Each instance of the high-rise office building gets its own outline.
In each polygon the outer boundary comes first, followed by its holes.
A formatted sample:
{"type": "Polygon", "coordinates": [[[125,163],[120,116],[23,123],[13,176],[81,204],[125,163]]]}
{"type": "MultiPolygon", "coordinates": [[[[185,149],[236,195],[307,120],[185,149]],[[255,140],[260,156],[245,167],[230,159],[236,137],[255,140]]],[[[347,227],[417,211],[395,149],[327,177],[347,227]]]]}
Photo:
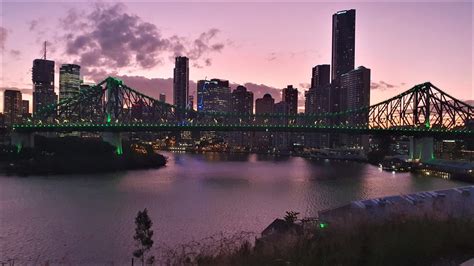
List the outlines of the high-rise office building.
{"type": "MultiPolygon", "coordinates": [[[[287,151],[289,147],[289,140],[290,134],[287,132],[274,132],[272,136],[272,146],[280,151],[287,151]]],[[[289,103],[282,100],[274,105],[274,112],[278,114],[291,114],[290,110],[291,108],[289,103]]],[[[279,115],[278,117],[272,118],[276,123],[281,124],[288,124],[289,120],[288,118],[283,115],[279,115]]]]}
{"type": "Polygon", "coordinates": [[[353,9],[336,12],[338,13],[333,14],[332,25],[332,63],[331,79],[334,80],[344,74],[354,69],[355,55],[355,27],[356,11],[353,9]]]}
{"type": "MultiPolygon", "coordinates": [[[[253,141],[253,145],[258,151],[267,152],[271,151],[272,149],[271,145],[273,141],[273,134],[270,132],[256,132],[253,141]]],[[[261,98],[256,99],[255,104],[255,114],[270,114],[275,112],[275,101],[270,94],[267,93],[261,98]]],[[[271,120],[273,117],[267,117],[258,117],[258,123],[263,124],[271,120]]]]}
{"type": "Polygon", "coordinates": [[[288,85],[287,87],[283,89],[282,94],[282,102],[286,103],[288,106],[288,113],[290,114],[294,114],[298,113],[298,90],[291,85],[288,85]]]}
{"type": "Polygon", "coordinates": [[[13,124],[20,123],[22,119],[22,95],[20,91],[16,90],[5,90],[4,93],[4,109],[5,121],[5,125],[9,126],[13,124]]]}
{"type": "MultiPolygon", "coordinates": [[[[344,111],[358,109],[370,105],[370,82],[371,70],[362,66],[361,66],[341,76],[341,88],[343,93],[347,96],[345,102],[341,106],[344,111]]],[[[368,123],[368,113],[366,117],[356,117],[352,116],[348,117],[348,121],[350,125],[363,124],[368,123]]]]}
{"type": "Polygon", "coordinates": [[[194,110],[194,95],[189,95],[188,98],[188,107],[189,105],[188,109],[193,110],[194,110]]]}
{"type": "Polygon", "coordinates": [[[198,111],[219,112],[228,112],[230,109],[230,89],[228,80],[214,79],[209,80],[199,80],[197,84],[197,88],[198,106],[197,104],[198,111]]]}
{"type": "Polygon", "coordinates": [[[53,104],[57,103],[57,96],[54,90],[54,61],[43,59],[35,59],[33,62],[32,74],[33,90],[33,114],[36,115],[38,111],[47,106],[53,104]]]}
{"type": "Polygon", "coordinates": [[[330,83],[330,66],[326,64],[327,65],[318,65],[312,68],[311,86],[305,94],[305,113],[310,114],[310,113],[329,112],[329,90],[328,86],[330,83]]]}
{"type": "Polygon", "coordinates": [[[25,115],[30,114],[29,109],[29,101],[27,100],[22,100],[22,104],[21,111],[22,115],[25,115]]]}
{"type": "MultiPolygon", "coordinates": [[[[253,118],[250,116],[241,116],[244,114],[253,114],[253,93],[247,90],[247,88],[243,86],[238,86],[231,92],[231,112],[240,114],[239,117],[230,118],[232,123],[236,124],[243,123],[248,123],[253,118]]],[[[230,142],[234,147],[242,149],[249,149],[251,144],[250,140],[254,134],[250,132],[233,132],[229,134],[230,142]]]]}
{"type": "Polygon", "coordinates": [[[5,117],[4,113],[0,113],[0,127],[4,127],[5,125],[5,117]]]}
{"type": "Polygon", "coordinates": [[[62,101],[71,98],[75,97],[79,92],[81,83],[80,76],[80,66],[75,64],[64,64],[60,67],[59,84],[59,100],[62,101]]]}
{"type": "Polygon", "coordinates": [[[231,111],[235,113],[248,114],[252,114],[253,112],[253,93],[249,91],[247,91],[247,88],[243,86],[237,86],[237,88],[236,89],[232,91],[231,100],[231,111]]]}
{"type": "MultiPolygon", "coordinates": [[[[342,91],[340,78],[342,74],[344,74],[354,69],[355,59],[355,27],[356,11],[352,9],[350,10],[344,10],[333,14],[332,23],[332,59],[331,82],[331,86],[329,92],[329,108],[330,112],[339,112],[343,110],[347,95],[342,91]]],[[[334,147],[338,147],[343,144],[340,134],[330,134],[330,146],[334,147]]],[[[343,122],[341,117],[334,117],[328,122],[332,124],[339,124],[343,122]]]]}
{"type": "Polygon", "coordinates": [[[174,76],[173,83],[173,104],[179,108],[183,109],[188,108],[189,82],[189,59],[183,56],[179,56],[175,58],[174,76]]]}
{"type": "Polygon", "coordinates": [[[322,64],[324,65],[316,65],[312,70],[311,85],[310,89],[315,88],[317,88],[321,86],[324,86],[330,83],[330,65],[326,64],[322,64]]]}
{"type": "MultiPolygon", "coordinates": [[[[358,109],[370,105],[370,77],[371,73],[370,69],[360,66],[360,67],[342,75],[341,78],[341,91],[346,97],[341,105],[341,109],[344,111],[358,109]]],[[[368,149],[368,136],[353,135],[355,136],[346,136],[343,138],[343,142],[346,146],[362,148],[362,147],[368,149]]],[[[344,118],[347,125],[362,126],[368,126],[369,118],[368,112],[363,115],[350,115],[344,118]]]]}
{"type": "MultiPolygon", "coordinates": [[[[305,114],[322,113],[329,112],[330,102],[330,66],[326,64],[327,65],[318,65],[312,68],[311,87],[305,94],[305,114]]],[[[315,147],[324,148],[329,146],[329,135],[326,133],[306,133],[305,136],[305,145],[308,147],[315,147]]],[[[329,121],[324,119],[320,119],[319,123],[323,124],[325,123],[329,123],[329,121]]]]}

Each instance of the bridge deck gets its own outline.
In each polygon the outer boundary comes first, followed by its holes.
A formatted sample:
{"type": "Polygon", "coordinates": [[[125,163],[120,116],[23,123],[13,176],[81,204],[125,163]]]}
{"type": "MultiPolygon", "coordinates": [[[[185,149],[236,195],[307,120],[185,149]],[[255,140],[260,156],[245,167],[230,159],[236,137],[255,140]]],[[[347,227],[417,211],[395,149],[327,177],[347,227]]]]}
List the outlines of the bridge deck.
{"type": "Polygon", "coordinates": [[[423,136],[446,137],[474,137],[474,130],[464,129],[442,129],[421,127],[415,128],[390,128],[386,129],[378,128],[371,128],[347,126],[322,126],[314,125],[310,126],[292,125],[197,125],[175,124],[133,124],[111,123],[109,124],[65,124],[61,125],[57,124],[29,125],[15,125],[12,129],[16,132],[23,132],[27,133],[34,132],[70,132],[74,131],[93,132],[140,132],[195,131],[220,131],[269,132],[285,132],[330,133],[362,134],[377,135],[382,135],[386,134],[395,135],[423,136]]]}

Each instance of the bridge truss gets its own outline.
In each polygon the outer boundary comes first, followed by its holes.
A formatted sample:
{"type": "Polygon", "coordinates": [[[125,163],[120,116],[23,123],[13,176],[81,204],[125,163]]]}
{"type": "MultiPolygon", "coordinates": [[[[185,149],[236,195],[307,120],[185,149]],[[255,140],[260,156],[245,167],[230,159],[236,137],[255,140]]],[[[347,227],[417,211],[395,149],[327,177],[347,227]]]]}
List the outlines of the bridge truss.
{"type": "Polygon", "coordinates": [[[396,96],[377,104],[356,109],[338,112],[303,114],[288,114],[274,113],[260,114],[221,112],[204,112],[181,108],[159,101],[125,85],[121,80],[109,77],[103,81],[79,92],[76,96],[42,108],[30,122],[12,126],[14,130],[32,132],[41,131],[166,131],[201,130],[230,131],[292,131],[315,132],[323,131],[330,132],[374,134],[381,133],[417,135],[440,135],[444,134],[453,135],[474,136],[474,107],[447,94],[428,82],[416,86],[396,96]]]}

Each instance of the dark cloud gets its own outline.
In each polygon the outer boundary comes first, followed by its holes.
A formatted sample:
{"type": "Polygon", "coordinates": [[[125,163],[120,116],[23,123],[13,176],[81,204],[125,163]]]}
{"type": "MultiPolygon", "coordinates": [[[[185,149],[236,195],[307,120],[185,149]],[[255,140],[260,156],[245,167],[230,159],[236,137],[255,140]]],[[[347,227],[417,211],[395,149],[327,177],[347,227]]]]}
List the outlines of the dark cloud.
{"type": "Polygon", "coordinates": [[[31,31],[37,30],[36,29],[39,23],[39,19],[33,19],[35,20],[30,20],[32,21],[28,22],[30,32],[31,31]]]}
{"type": "Polygon", "coordinates": [[[16,58],[19,58],[21,54],[22,53],[18,50],[13,49],[11,50],[10,51],[10,55],[16,58]]]}
{"type": "Polygon", "coordinates": [[[465,100],[463,101],[469,105],[474,106],[474,100],[465,100]]]}
{"type": "MultiPolygon", "coordinates": [[[[374,90],[387,90],[395,88],[399,88],[398,87],[397,85],[390,84],[384,81],[379,81],[378,83],[376,82],[371,82],[371,89],[374,90]]],[[[404,84],[403,82],[402,84],[404,84]]]]}
{"type": "MultiPolygon", "coordinates": [[[[219,29],[213,28],[205,32],[201,33],[199,37],[193,41],[186,54],[192,60],[199,60],[202,56],[207,55],[212,52],[220,52],[224,47],[224,43],[216,43],[212,44],[212,41],[219,32],[219,29]]],[[[206,65],[210,64],[210,58],[206,58],[205,61],[206,65]]]]}
{"type": "Polygon", "coordinates": [[[66,16],[60,20],[65,32],[63,40],[66,44],[65,55],[74,57],[83,68],[87,67],[117,70],[128,67],[137,67],[141,69],[150,69],[162,63],[166,53],[170,59],[180,55],[188,56],[195,66],[209,66],[212,62],[210,55],[215,52],[219,52],[224,48],[224,44],[214,41],[220,30],[213,28],[200,34],[194,41],[176,35],[168,38],[163,36],[157,26],[145,21],[136,15],[127,13],[123,4],[109,4],[99,3],[89,12],[81,13],[74,9],[69,10],[66,16]]]}
{"type": "Polygon", "coordinates": [[[3,50],[4,50],[5,46],[5,43],[7,39],[8,33],[7,29],[1,26],[0,27],[0,49],[3,50]]]}

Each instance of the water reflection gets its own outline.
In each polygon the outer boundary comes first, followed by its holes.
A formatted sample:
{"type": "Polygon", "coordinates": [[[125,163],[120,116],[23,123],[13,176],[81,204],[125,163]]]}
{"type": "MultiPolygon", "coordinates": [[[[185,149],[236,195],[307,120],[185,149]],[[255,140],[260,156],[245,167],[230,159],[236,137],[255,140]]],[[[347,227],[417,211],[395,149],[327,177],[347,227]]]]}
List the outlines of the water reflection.
{"type": "Polygon", "coordinates": [[[41,262],[50,259],[66,258],[73,261],[114,261],[119,264],[128,263],[133,246],[133,219],[139,209],[148,208],[154,225],[157,241],[172,245],[206,237],[219,232],[232,233],[239,231],[250,231],[259,232],[277,217],[281,217],[288,210],[295,210],[306,216],[315,216],[319,210],[337,206],[356,199],[458,186],[463,183],[440,179],[416,176],[406,173],[393,175],[372,166],[353,162],[315,161],[294,157],[273,157],[268,155],[208,153],[204,154],[166,153],[169,159],[168,165],[160,169],[121,172],[110,174],[20,178],[12,177],[0,177],[0,243],[3,255],[27,260],[38,258],[41,262]]]}

